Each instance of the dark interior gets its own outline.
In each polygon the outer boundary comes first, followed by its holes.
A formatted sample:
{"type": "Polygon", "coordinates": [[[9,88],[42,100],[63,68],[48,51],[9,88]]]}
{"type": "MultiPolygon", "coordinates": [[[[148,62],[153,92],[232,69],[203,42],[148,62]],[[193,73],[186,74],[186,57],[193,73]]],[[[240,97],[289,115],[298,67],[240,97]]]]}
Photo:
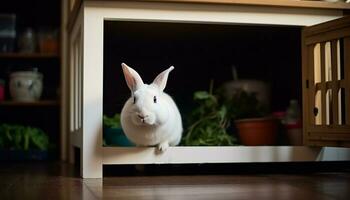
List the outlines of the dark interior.
{"type": "Polygon", "coordinates": [[[151,22],[111,21],[104,21],[104,106],[103,104],[104,114],[111,115],[120,111],[130,94],[123,76],[120,64],[124,62],[138,71],[145,83],[151,83],[158,73],[172,65],[176,66],[175,70],[170,74],[165,91],[175,99],[184,118],[193,105],[193,92],[199,90],[208,90],[210,82],[213,78],[215,88],[219,87],[222,83],[232,80],[231,66],[236,66],[240,79],[255,79],[264,81],[271,85],[271,111],[284,111],[288,105],[290,99],[298,99],[301,103],[301,27],[224,24],[201,24],[185,23],[151,22]]]}

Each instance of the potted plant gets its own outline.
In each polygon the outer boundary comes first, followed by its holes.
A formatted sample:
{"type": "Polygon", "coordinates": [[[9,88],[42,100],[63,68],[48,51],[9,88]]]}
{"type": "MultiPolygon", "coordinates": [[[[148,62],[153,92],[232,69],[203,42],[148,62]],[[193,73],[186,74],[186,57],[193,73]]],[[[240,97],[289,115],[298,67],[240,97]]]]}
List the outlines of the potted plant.
{"type": "Polygon", "coordinates": [[[213,94],[213,85],[211,82],[209,92],[205,91],[196,91],[194,94],[194,99],[197,103],[197,107],[193,109],[189,116],[188,127],[185,131],[182,141],[182,145],[191,146],[224,146],[237,145],[237,139],[233,135],[228,133],[227,130],[230,125],[230,116],[228,112],[228,106],[219,101],[218,96],[213,94]]]}
{"type": "Polygon", "coordinates": [[[109,117],[105,115],[103,117],[104,133],[103,131],[104,141],[104,145],[107,146],[134,146],[128,139],[125,135],[122,129],[120,119],[120,115],[121,114],[117,113],[113,116],[109,117]]]}
{"type": "Polygon", "coordinates": [[[19,125],[1,124],[0,127],[0,160],[44,160],[48,158],[48,151],[50,146],[48,137],[46,133],[41,129],[32,127],[19,125]]]}
{"type": "Polygon", "coordinates": [[[271,145],[275,144],[277,136],[278,128],[278,122],[276,118],[268,116],[266,108],[260,104],[256,97],[256,93],[248,93],[242,90],[235,93],[231,98],[227,100],[227,104],[229,108],[229,113],[231,113],[231,117],[234,121],[240,140],[243,145],[255,146],[260,145],[271,145]]]}

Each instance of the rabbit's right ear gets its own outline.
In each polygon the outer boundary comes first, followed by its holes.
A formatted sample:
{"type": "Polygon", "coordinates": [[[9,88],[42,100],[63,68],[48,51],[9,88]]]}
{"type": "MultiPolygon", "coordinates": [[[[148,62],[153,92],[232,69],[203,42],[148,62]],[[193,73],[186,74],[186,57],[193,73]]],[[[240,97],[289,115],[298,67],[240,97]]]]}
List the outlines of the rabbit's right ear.
{"type": "Polygon", "coordinates": [[[143,82],[140,76],[135,70],[128,66],[124,63],[121,64],[122,67],[125,79],[128,86],[131,91],[136,91],[142,84],[143,86],[143,82]]]}

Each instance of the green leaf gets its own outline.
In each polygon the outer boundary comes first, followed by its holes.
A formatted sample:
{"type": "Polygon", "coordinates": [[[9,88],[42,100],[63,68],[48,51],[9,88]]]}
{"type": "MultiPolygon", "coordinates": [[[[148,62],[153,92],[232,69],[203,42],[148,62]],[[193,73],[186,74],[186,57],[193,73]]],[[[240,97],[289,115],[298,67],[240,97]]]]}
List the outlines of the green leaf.
{"type": "Polygon", "coordinates": [[[6,129],[5,132],[8,140],[11,141],[12,141],[13,138],[10,132],[10,129],[6,129]]]}
{"type": "Polygon", "coordinates": [[[197,103],[197,105],[192,111],[187,119],[188,119],[188,128],[185,130],[183,139],[182,140],[182,144],[185,145],[216,146],[233,145],[237,145],[237,139],[232,135],[228,133],[226,129],[227,129],[230,123],[232,117],[231,113],[235,108],[229,103],[222,101],[219,96],[212,93],[213,89],[211,84],[210,92],[204,91],[198,91],[194,92],[194,99],[197,103]]]}
{"type": "Polygon", "coordinates": [[[200,100],[207,99],[211,96],[210,95],[207,91],[198,91],[194,93],[194,99],[196,100],[200,100]]]}
{"type": "Polygon", "coordinates": [[[105,127],[114,128],[121,128],[120,115],[121,114],[116,113],[113,117],[109,117],[105,115],[103,117],[103,123],[105,127]]]}
{"type": "Polygon", "coordinates": [[[32,148],[36,148],[42,150],[47,150],[49,145],[49,141],[48,137],[45,132],[44,132],[40,129],[31,127],[27,127],[20,125],[19,125],[0,124],[0,137],[1,139],[0,143],[0,148],[15,149],[20,149],[27,150],[32,147],[32,148]]]}
{"type": "Polygon", "coordinates": [[[24,133],[24,143],[23,148],[25,151],[29,150],[29,144],[30,134],[30,130],[31,129],[27,128],[24,133]]]}
{"type": "Polygon", "coordinates": [[[224,119],[227,113],[227,109],[226,106],[222,105],[224,106],[221,106],[219,112],[218,110],[218,114],[220,118],[220,119],[224,119]]]}
{"type": "Polygon", "coordinates": [[[39,148],[41,150],[47,150],[49,145],[49,142],[48,137],[43,131],[36,129],[38,130],[34,130],[32,129],[30,133],[31,133],[30,136],[31,140],[35,146],[39,148]]]}
{"type": "Polygon", "coordinates": [[[16,149],[22,149],[21,147],[21,143],[20,145],[22,138],[22,132],[21,132],[22,130],[21,129],[17,129],[13,132],[13,136],[14,144],[16,149]]]}

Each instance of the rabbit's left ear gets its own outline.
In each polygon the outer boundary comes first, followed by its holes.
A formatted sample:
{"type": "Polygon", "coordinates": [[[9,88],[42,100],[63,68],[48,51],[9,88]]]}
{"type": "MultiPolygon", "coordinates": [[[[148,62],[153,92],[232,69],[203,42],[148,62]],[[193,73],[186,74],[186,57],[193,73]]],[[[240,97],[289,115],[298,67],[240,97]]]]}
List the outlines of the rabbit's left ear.
{"type": "Polygon", "coordinates": [[[136,91],[139,87],[143,85],[143,82],[139,74],[133,69],[124,63],[121,63],[125,79],[130,90],[132,91],[136,91]]]}
{"type": "Polygon", "coordinates": [[[162,91],[164,90],[166,86],[169,73],[175,68],[172,66],[170,67],[166,70],[165,70],[162,72],[154,79],[153,84],[157,86],[158,86],[158,88],[162,91]]]}

